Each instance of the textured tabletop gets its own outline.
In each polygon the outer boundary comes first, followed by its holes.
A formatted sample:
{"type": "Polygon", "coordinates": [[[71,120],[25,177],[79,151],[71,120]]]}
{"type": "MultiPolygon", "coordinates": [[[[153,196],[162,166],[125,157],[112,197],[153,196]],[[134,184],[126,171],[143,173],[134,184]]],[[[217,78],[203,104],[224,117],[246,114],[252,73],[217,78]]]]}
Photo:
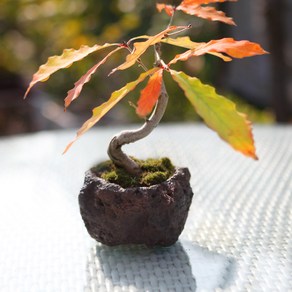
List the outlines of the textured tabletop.
{"type": "Polygon", "coordinates": [[[187,124],[183,125],[160,125],[148,138],[123,148],[129,153],[140,158],[169,156],[177,166],[188,166],[192,174],[191,184],[195,193],[186,226],[178,242],[173,247],[148,249],[142,246],[106,247],[91,240],[84,227],[79,213],[77,197],[83,182],[84,172],[95,163],[105,159],[107,146],[110,139],[121,128],[99,128],[92,130],[78,141],[66,155],[61,155],[65,146],[76,134],[72,131],[46,132],[30,135],[0,139],[0,292],[87,291],[276,291],[292,291],[292,126],[256,126],[254,131],[259,161],[255,162],[234,151],[203,125],[187,124]]]}

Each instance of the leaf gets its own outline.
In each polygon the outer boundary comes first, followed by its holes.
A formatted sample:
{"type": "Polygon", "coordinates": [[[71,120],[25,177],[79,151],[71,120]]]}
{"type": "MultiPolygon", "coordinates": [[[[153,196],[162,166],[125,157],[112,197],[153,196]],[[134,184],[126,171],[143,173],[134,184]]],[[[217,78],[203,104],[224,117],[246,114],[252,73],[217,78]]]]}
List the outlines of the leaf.
{"type": "Polygon", "coordinates": [[[224,38],[222,39],[216,40],[212,40],[205,45],[198,49],[197,48],[197,53],[200,55],[204,54],[207,52],[219,52],[224,53],[234,58],[240,58],[249,57],[257,55],[267,54],[267,53],[259,44],[255,43],[245,40],[237,41],[232,38],[224,38]]]}
{"type": "Polygon", "coordinates": [[[140,98],[139,98],[137,107],[136,112],[139,116],[144,117],[150,113],[153,109],[153,108],[157,101],[161,93],[162,79],[163,71],[161,68],[160,70],[156,72],[151,76],[147,85],[141,92],[140,98]]]}
{"type": "Polygon", "coordinates": [[[236,150],[247,156],[257,159],[251,127],[251,123],[247,120],[245,115],[236,111],[236,108],[234,103],[222,96],[217,94],[214,88],[208,85],[204,85],[198,78],[191,77],[182,72],[171,70],[170,72],[173,78],[183,90],[186,96],[194,107],[196,111],[203,119],[208,126],[218,133],[221,138],[227,142],[236,150]]]}
{"type": "Polygon", "coordinates": [[[148,76],[155,73],[155,72],[159,70],[159,68],[154,68],[150,70],[141,74],[138,78],[138,79],[125,85],[125,86],[118,90],[113,92],[110,97],[108,101],[105,102],[99,106],[93,109],[92,113],[92,117],[86,121],[78,131],[76,136],[74,140],[68,144],[63,153],[63,154],[67,152],[68,150],[77,139],[86,132],[93,126],[112,108],[123,98],[148,76]]]}
{"type": "Polygon", "coordinates": [[[157,3],[156,6],[158,11],[160,12],[163,10],[171,17],[176,10],[180,10],[187,14],[196,16],[201,18],[210,20],[215,21],[220,21],[227,24],[234,25],[236,25],[235,24],[232,18],[227,17],[224,12],[216,10],[214,7],[209,7],[201,6],[202,4],[206,4],[218,2],[233,1],[237,1],[235,0],[184,0],[179,6],[175,7],[174,6],[161,3],[157,3]]]}
{"type": "Polygon", "coordinates": [[[66,108],[70,105],[73,100],[77,99],[80,94],[85,83],[89,82],[91,78],[91,77],[101,65],[105,63],[108,58],[113,54],[119,50],[123,48],[121,47],[119,47],[112,51],[106,56],[98,63],[95,65],[84,75],[75,83],[73,84],[75,85],[73,89],[69,90],[65,99],[65,108],[66,108]]]}
{"type": "Polygon", "coordinates": [[[130,43],[134,41],[134,40],[143,39],[148,39],[152,37],[147,35],[146,35],[142,35],[140,36],[134,37],[130,39],[127,43],[130,43]]]}
{"type": "Polygon", "coordinates": [[[180,6],[184,6],[187,7],[189,6],[200,5],[214,3],[230,1],[231,2],[235,2],[238,0],[184,0],[180,5],[180,6]]]}
{"type": "Polygon", "coordinates": [[[134,49],[132,53],[128,55],[125,62],[116,68],[112,70],[110,74],[112,74],[116,71],[119,70],[123,70],[128,68],[132,66],[149,47],[158,43],[171,31],[173,31],[179,29],[184,29],[188,27],[186,26],[171,26],[163,31],[155,35],[156,36],[149,37],[149,39],[143,42],[138,42],[134,43],[134,49]]]}
{"type": "Polygon", "coordinates": [[[95,45],[91,47],[85,46],[81,46],[79,50],[71,49],[65,49],[62,54],[63,55],[49,57],[46,63],[40,66],[38,71],[33,75],[33,78],[29,85],[29,86],[24,96],[25,99],[29,92],[34,85],[39,82],[48,80],[50,76],[58,70],[70,67],[73,63],[82,59],[88,55],[96,51],[112,46],[116,46],[119,44],[109,44],[107,43],[103,45],[95,45]]]}
{"type": "Polygon", "coordinates": [[[175,7],[174,6],[161,3],[157,3],[156,6],[157,9],[160,13],[162,10],[166,10],[164,11],[168,14],[167,15],[171,17],[173,14],[175,10],[175,7]]]}
{"type": "MultiPolygon", "coordinates": [[[[191,41],[189,37],[187,36],[183,36],[185,37],[179,37],[175,39],[171,38],[167,38],[162,40],[162,42],[168,44],[186,48],[190,49],[193,51],[188,51],[182,54],[177,55],[168,65],[173,64],[180,60],[184,61],[188,59],[193,56],[191,52],[195,51],[202,46],[206,44],[207,43],[199,43],[191,41]]],[[[216,56],[221,58],[225,61],[231,61],[232,59],[220,53],[212,52],[208,52],[208,53],[216,56]]]]}
{"type": "Polygon", "coordinates": [[[177,55],[175,57],[169,64],[173,64],[180,60],[184,61],[194,56],[199,56],[203,55],[207,53],[212,54],[221,58],[226,61],[230,61],[232,59],[220,53],[224,53],[234,58],[240,58],[249,57],[257,55],[268,54],[259,44],[251,42],[245,40],[237,41],[232,38],[224,38],[217,40],[212,40],[207,43],[201,43],[201,45],[196,47],[196,48],[177,55]]]}
{"type": "Polygon", "coordinates": [[[216,10],[214,7],[203,7],[199,5],[195,6],[183,6],[182,4],[176,8],[176,10],[180,10],[187,14],[196,16],[205,19],[213,21],[218,21],[231,25],[235,25],[235,24],[232,18],[226,16],[224,12],[216,10]]]}
{"type": "Polygon", "coordinates": [[[190,36],[182,36],[184,37],[171,38],[169,37],[162,40],[161,41],[161,42],[172,45],[189,49],[194,49],[200,46],[202,43],[193,42],[189,37],[190,36]]]}

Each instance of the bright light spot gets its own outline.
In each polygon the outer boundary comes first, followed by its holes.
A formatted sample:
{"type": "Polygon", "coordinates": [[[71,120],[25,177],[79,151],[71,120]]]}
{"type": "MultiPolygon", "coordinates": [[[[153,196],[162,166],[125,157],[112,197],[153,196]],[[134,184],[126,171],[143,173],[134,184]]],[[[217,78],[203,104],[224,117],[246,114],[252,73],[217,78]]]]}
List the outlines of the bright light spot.
{"type": "Polygon", "coordinates": [[[57,4],[52,1],[48,1],[44,2],[41,6],[42,14],[44,17],[50,17],[56,14],[58,10],[57,4]]]}
{"type": "Polygon", "coordinates": [[[24,18],[26,20],[34,20],[39,18],[40,16],[40,9],[39,5],[33,4],[32,5],[28,5],[23,7],[21,14],[20,13],[21,18],[24,18]]]}
{"type": "Polygon", "coordinates": [[[118,3],[118,7],[121,11],[125,13],[132,12],[136,7],[136,0],[119,0],[118,3]]]}
{"type": "Polygon", "coordinates": [[[17,31],[11,31],[5,36],[5,40],[8,44],[11,50],[16,57],[20,60],[25,60],[30,59],[35,52],[35,48],[33,43],[24,37],[17,31]]]}
{"type": "Polygon", "coordinates": [[[80,1],[74,0],[76,1],[69,1],[66,9],[68,14],[73,13],[80,15],[81,14],[88,8],[88,3],[85,1],[80,1]]]}

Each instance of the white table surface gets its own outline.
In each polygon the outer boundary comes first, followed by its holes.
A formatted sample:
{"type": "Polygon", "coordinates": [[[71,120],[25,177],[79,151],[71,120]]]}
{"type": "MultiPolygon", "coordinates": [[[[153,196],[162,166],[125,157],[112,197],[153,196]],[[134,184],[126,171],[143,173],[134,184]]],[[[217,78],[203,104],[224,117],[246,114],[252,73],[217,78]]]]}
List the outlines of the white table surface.
{"type": "Polygon", "coordinates": [[[265,291],[292,291],[292,126],[256,126],[254,132],[260,161],[256,162],[234,151],[203,125],[186,124],[182,125],[160,125],[148,138],[123,148],[129,153],[140,158],[169,156],[177,166],[188,166],[192,174],[191,183],[195,194],[185,229],[178,242],[173,247],[148,249],[141,246],[107,247],[95,242],[87,234],[80,216],[77,197],[83,182],[84,172],[95,163],[107,158],[106,153],[107,145],[112,135],[125,128],[99,128],[92,130],[78,141],[66,155],[61,155],[65,146],[75,135],[74,131],[54,131],[0,139],[0,292],[81,291],[197,291],[265,291]]]}

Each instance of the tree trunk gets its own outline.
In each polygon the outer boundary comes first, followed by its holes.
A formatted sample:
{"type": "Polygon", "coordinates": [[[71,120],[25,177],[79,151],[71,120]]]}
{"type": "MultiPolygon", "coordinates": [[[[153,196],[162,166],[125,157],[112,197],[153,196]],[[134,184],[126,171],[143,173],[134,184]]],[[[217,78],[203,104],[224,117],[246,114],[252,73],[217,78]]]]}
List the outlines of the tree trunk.
{"type": "Polygon", "coordinates": [[[141,172],[139,165],[132,159],[124,153],[121,149],[123,145],[135,142],[149,135],[159,123],[165,112],[168,102],[168,95],[166,91],[164,83],[163,82],[162,87],[161,94],[159,98],[154,111],[150,118],[145,121],[144,125],[140,128],[136,130],[129,131],[123,131],[117,135],[113,137],[109,145],[108,150],[108,154],[111,159],[116,166],[124,168],[127,172],[134,175],[139,176],[141,172]]]}

